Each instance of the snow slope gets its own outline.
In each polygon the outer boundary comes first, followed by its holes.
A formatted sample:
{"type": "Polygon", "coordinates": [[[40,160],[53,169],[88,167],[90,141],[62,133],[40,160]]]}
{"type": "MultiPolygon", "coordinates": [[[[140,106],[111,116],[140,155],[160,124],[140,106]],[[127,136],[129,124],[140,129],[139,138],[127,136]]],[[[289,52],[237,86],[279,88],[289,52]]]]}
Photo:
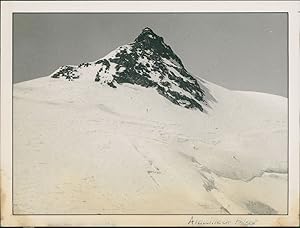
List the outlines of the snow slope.
{"type": "MultiPolygon", "coordinates": [[[[269,214],[286,213],[287,209],[287,99],[278,96],[252,92],[230,91],[193,75],[205,96],[198,103],[203,109],[175,103],[158,92],[157,87],[161,81],[148,87],[135,83],[115,83],[116,88],[108,85],[114,77],[112,73],[103,73],[100,81],[95,81],[95,75],[100,71],[91,64],[79,71],[80,77],[71,81],[60,78],[46,77],[16,84],[13,91],[14,195],[14,213],[71,213],[119,214],[142,213],[225,214],[269,214]]],[[[178,86],[178,92],[189,93],[185,88],[178,86]]],[[[176,82],[170,88],[175,90],[176,82]]],[[[197,99],[191,95],[190,99],[197,99]]]]}

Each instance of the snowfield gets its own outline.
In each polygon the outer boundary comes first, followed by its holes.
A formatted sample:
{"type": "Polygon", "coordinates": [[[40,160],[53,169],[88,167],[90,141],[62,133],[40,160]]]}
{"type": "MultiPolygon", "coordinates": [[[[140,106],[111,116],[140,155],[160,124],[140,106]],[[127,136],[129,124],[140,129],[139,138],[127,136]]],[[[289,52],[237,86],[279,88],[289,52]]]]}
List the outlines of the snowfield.
{"type": "Polygon", "coordinates": [[[254,92],[232,91],[198,78],[206,93],[207,105],[203,104],[204,111],[189,109],[174,104],[157,93],[155,89],[124,83],[115,89],[85,77],[72,81],[45,77],[15,84],[13,88],[13,156],[14,169],[13,186],[14,214],[60,214],[195,214],[282,214],[287,212],[287,126],[287,98],[254,92]]]}

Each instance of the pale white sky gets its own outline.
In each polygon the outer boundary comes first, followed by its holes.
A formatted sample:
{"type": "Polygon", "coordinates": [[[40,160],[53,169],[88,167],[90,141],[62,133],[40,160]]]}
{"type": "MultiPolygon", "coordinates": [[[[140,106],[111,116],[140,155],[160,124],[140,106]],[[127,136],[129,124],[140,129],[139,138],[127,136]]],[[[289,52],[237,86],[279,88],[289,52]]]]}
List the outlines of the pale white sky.
{"type": "Polygon", "coordinates": [[[144,27],[151,27],[156,34],[164,37],[165,42],[170,45],[183,62],[186,68],[192,73],[229,89],[257,91],[287,96],[287,14],[283,13],[213,13],[167,14],[111,14],[14,14],[14,82],[18,82],[48,75],[60,66],[68,64],[76,65],[83,62],[92,61],[102,57],[117,47],[133,41],[144,27]]]}

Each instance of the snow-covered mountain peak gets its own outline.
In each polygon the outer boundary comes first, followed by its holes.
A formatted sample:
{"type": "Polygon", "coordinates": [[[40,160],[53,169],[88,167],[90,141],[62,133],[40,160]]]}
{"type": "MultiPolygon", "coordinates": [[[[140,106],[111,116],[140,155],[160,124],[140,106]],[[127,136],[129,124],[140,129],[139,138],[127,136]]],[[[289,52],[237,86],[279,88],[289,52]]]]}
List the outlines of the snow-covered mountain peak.
{"type": "Polygon", "coordinates": [[[144,28],[133,43],[121,46],[114,50],[104,57],[94,62],[84,63],[77,66],[62,66],[51,75],[52,78],[65,78],[71,80],[81,78],[91,79],[97,83],[115,88],[125,83],[137,85],[148,88],[155,89],[158,93],[166,98],[174,104],[190,109],[197,109],[203,112],[203,104],[206,104],[204,87],[186,70],[181,60],[170,47],[164,43],[164,39],[156,34],[149,28],[144,28]]]}
{"type": "MultiPolygon", "coordinates": [[[[16,184],[14,199],[16,213],[64,213],[68,210],[72,213],[93,213],[98,214],[127,213],[159,214],[163,213],[178,214],[186,213],[195,214],[287,214],[288,172],[288,102],[287,98],[261,93],[233,91],[194,76],[181,64],[181,60],[170,47],[150,30],[145,28],[134,42],[116,48],[103,57],[94,61],[60,67],[49,77],[43,77],[19,83],[13,84],[14,158],[15,169],[14,178],[16,184]],[[30,200],[37,195],[43,196],[34,201],[30,200]]],[[[172,37],[165,36],[166,43],[172,37]]]]}

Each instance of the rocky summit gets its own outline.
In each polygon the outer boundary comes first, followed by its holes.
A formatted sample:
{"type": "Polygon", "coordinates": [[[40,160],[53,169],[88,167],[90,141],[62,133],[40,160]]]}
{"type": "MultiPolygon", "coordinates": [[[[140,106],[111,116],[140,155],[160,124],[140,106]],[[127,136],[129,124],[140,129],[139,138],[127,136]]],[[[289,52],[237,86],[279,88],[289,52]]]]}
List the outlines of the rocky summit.
{"type": "Polygon", "coordinates": [[[149,28],[144,28],[134,41],[134,42],[121,46],[114,50],[104,57],[96,61],[83,63],[77,66],[62,66],[51,75],[52,78],[64,78],[70,81],[84,77],[91,77],[95,82],[103,85],[107,85],[115,89],[122,84],[127,83],[149,88],[154,88],[158,93],[177,105],[190,109],[196,109],[203,111],[202,105],[205,104],[204,91],[200,86],[198,82],[185,68],[181,60],[167,44],[165,44],[164,39],[156,34],[149,28]]]}

